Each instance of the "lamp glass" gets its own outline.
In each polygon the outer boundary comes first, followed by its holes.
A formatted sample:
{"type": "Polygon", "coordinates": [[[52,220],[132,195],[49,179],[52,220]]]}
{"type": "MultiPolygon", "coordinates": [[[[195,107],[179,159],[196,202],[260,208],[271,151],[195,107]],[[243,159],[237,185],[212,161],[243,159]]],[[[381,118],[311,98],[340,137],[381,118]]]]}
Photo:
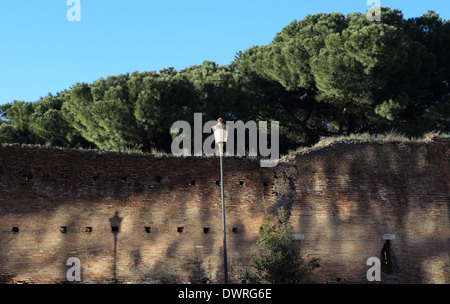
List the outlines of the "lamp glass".
{"type": "Polygon", "coordinates": [[[227,141],[228,136],[228,132],[226,129],[226,125],[220,122],[219,122],[213,127],[215,142],[218,144],[226,143],[227,141]]]}

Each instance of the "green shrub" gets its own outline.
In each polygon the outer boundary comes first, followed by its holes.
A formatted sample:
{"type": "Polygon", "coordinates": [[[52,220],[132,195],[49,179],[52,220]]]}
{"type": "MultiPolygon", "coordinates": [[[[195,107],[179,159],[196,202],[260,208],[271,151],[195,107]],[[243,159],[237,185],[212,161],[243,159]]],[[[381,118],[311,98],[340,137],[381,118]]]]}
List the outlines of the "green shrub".
{"type": "Polygon", "coordinates": [[[305,282],[314,268],[319,266],[319,259],[312,259],[307,262],[303,260],[299,244],[293,237],[293,229],[288,220],[288,213],[282,206],[278,211],[278,215],[274,217],[267,215],[264,217],[262,226],[259,233],[259,239],[257,243],[260,247],[259,253],[252,256],[252,268],[246,276],[246,279],[253,283],[268,284],[292,284],[305,282]]]}

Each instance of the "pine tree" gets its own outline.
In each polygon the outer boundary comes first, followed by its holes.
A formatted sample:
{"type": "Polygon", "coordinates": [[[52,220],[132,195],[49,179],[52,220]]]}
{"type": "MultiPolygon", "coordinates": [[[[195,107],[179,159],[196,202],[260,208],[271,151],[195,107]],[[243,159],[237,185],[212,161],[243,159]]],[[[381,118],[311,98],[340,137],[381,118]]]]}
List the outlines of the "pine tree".
{"type": "Polygon", "coordinates": [[[252,283],[292,284],[305,282],[314,268],[319,266],[319,259],[314,258],[307,262],[303,260],[299,244],[293,237],[293,229],[288,220],[288,213],[282,206],[278,211],[278,215],[274,217],[268,215],[264,216],[263,223],[260,230],[258,244],[260,248],[259,254],[253,256],[252,271],[246,276],[252,283]]]}

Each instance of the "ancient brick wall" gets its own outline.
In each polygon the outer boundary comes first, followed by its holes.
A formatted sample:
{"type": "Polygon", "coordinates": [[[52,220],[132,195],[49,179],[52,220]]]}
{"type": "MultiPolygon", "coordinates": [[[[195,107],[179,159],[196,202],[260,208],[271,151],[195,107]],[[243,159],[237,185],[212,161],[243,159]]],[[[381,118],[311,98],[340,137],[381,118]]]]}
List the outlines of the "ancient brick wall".
{"type": "Polygon", "coordinates": [[[393,257],[393,271],[387,275],[382,272],[382,282],[391,283],[450,283],[449,271],[450,267],[449,184],[449,141],[428,143],[352,144],[342,144],[306,154],[297,156],[292,162],[298,169],[291,220],[297,233],[304,234],[303,247],[308,256],[316,256],[322,259],[321,266],[315,272],[316,280],[324,282],[367,282],[366,273],[370,266],[365,266],[369,257],[381,257],[381,252],[385,243],[389,238],[393,257]]]}
{"type": "MultiPolygon", "coordinates": [[[[82,282],[136,282],[158,280],[162,282],[217,282],[222,280],[222,222],[219,162],[217,158],[193,157],[189,158],[157,157],[145,155],[4,146],[0,148],[0,280],[7,283],[22,282],[52,283],[66,281],[67,259],[74,256],[80,259],[82,282]],[[61,233],[61,227],[66,227],[66,233],[61,233]]],[[[342,144],[297,156],[273,168],[260,168],[258,161],[241,158],[225,158],[225,196],[227,212],[227,239],[230,280],[236,283],[250,263],[250,255],[256,244],[263,214],[283,205],[290,210],[295,233],[300,236],[305,258],[316,257],[321,259],[321,266],[314,271],[314,281],[319,282],[366,282],[367,258],[379,255],[388,233],[395,259],[395,272],[383,277],[383,282],[450,282],[449,275],[449,190],[448,167],[450,146],[448,141],[427,143],[375,144],[342,144]]]]}
{"type": "MultiPolygon", "coordinates": [[[[170,282],[200,282],[205,279],[215,281],[222,276],[222,221],[219,160],[215,158],[156,158],[151,156],[11,147],[2,147],[0,151],[0,270],[3,277],[26,282],[51,282],[66,281],[66,262],[69,257],[80,258],[83,282],[105,282],[115,280],[122,282],[136,282],[150,280],[160,280],[170,282]],[[67,233],[60,232],[60,227],[67,227],[67,233]],[[118,232],[112,232],[112,226],[118,226],[118,232]],[[18,233],[12,232],[12,227],[20,228],[18,233]],[[87,227],[93,228],[91,232],[87,232],[87,227]]],[[[264,212],[265,200],[270,201],[270,177],[257,167],[257,163],[246,159],[224,158],[227,212],[228,252],[231,274],[237,274],[248,262],[246,257],[257,239],[261,217],[264,212]]]]}

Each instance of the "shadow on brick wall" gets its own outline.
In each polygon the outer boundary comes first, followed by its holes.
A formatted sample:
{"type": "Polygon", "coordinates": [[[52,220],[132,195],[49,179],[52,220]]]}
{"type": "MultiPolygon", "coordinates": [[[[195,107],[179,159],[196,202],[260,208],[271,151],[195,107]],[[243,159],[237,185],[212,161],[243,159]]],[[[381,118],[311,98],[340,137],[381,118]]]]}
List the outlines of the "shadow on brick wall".
{"type": "Polygon", "coordinates": [[[114,240],[114,249],[113,270],[113,282],[117,282],[117,243],[118,235],[120,231],[121,221],[122,223],[123,218],[119,216],[119,212],[117,210],[114,215],[114,216],[109,219],[111,226],[111,230],[113,234],[114,240]]]}

